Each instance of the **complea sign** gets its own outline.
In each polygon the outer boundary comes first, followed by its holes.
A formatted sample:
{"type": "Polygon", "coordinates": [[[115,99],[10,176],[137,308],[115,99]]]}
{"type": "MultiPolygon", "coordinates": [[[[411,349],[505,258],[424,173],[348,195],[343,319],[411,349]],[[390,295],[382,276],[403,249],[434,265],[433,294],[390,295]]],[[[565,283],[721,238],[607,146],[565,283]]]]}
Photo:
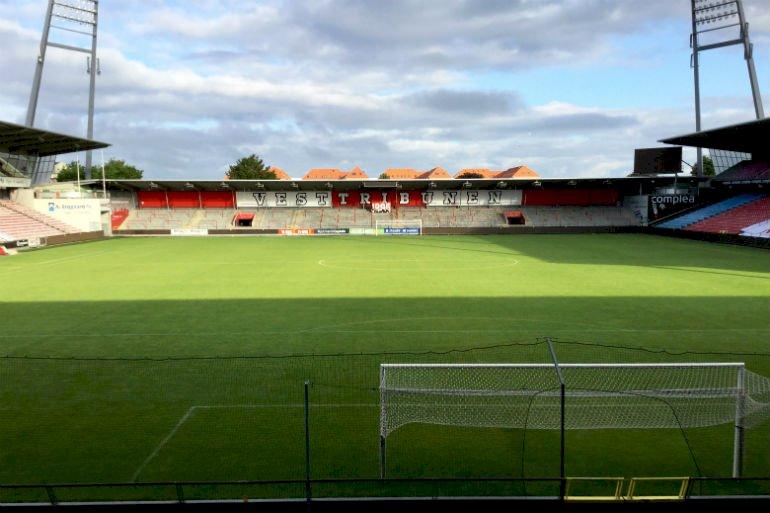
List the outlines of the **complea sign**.
{"type": "Polygon", "coordinates": [[[666,217],[688,208],[696,205],[697,201],[696,195],[692,194],[660,194],[649,196],[649,211],[648,216],[651,221],[666,217]]]}

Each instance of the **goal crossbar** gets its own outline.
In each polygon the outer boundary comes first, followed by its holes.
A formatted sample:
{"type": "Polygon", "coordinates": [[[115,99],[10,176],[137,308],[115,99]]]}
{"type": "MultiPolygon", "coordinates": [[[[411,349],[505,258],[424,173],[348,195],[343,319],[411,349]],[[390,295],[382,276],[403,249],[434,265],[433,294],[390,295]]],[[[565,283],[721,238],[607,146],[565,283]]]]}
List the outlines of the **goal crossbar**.
{"type": "MultiPolygon", "coordinates": [[[[694,363],[685,362],[681,363],[558,363],[561,368],[643,368],[648,367],[653,368],[682,367],[728,367],[743,368],[745,364],[741,362],[725,362],[721,363],[707,362],[696,362],[694,363]]],[[[546,368],[553,369],[555,364],[549,363],[482,363],[452,364],[430,363],[422,364],[406,363],[404,364],[381,364],[381,369],[394,368],[505,368],[546,368]]]]}

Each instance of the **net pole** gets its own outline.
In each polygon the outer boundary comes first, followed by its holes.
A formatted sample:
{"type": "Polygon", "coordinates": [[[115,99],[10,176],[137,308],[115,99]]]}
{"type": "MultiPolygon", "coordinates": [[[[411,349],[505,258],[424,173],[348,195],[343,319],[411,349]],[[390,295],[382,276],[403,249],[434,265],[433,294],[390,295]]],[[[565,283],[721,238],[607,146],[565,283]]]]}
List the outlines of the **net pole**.
{"type": "Polygon", "coordinates": [[[740,366],[737,372],[736,395],[736,408],[734,432],[733,464],[732,473],[732,478],[741,478],[743,467],[744,445],[744,426],[745,404],[745,366],[740,366]]]}
{"type": "Polygon", "coordinates": [[[385,385],[385,366],[381,364],[380,369],[380,478],[384,480],[386,472],[386,425],[387,427],[386,419],[387,411],[385,385]]]}
{"type": "Polygon", "coordinates": [[[565,383],[560,365],[550,338],[547,338],[546,340],[554,365],[555,370],[560,384],[560,498],[564,500],[566,493],[565,444],[565,406],[566,388],[565,383]]]}

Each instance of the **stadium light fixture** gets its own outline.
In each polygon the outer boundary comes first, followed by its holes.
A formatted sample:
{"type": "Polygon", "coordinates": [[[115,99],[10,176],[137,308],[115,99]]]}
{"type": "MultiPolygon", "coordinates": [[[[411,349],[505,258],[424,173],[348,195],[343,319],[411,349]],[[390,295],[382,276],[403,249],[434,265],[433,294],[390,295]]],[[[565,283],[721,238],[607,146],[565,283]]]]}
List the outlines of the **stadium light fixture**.
{"type": "Polygon", "coordinates": [[[502,181],[501,181],[497,183],[497,187],[502,189],[507,187],[507,186],[506,182],[502,181]]]}
{"type": "Polygon", "coordinates": [[[298,184],[296,182],[292,182],[291,186],[293,187],[291,188],[297,189],[299,188],[298,184]]]}
{"type": "Polygon", "coordinates": [[[149,185],[150,188],[153,189],[157,189],[159,186],[154,182],[150,182],[149,185]]]}
{"type": "Polygon", "coordinates": [[[257,188],[260,189],[264,189],[265,187],[263,183],[262,182],[258,182],[256,185],[257,188]]]}
{"type": "Polygon", "coordinates": [[[192,183],[188,182],[184,185],[185,190],[186,189],[195,189],[195,187],[192,183]]]}
{"type": "Polygon", "coordinates": [[[542,183],[541,182],[536,180],[537,181],[532,182],[532,185],[535,187],[542,187],[542,183]]]}
{"type": "Polygon", "coordinates": [[[225,189],[230,189],[230,185],[223,181],[220,185],[220,188],[225,189]]]}
{"type": "Polygon", "coordinates": [[[430,182],[429,185],[429,187],[433,189],[437,188],[437,184],[434,182],[430,182]]]}
{"type": "Polygon", "coordinates": [[[331,189],[333,189],[333,184],[330,182],[328,182],[324,185],[326,185],[326,188],[331,189]]]}
{"type": "Polygon", "coordinates": [[[472,186],[471,182],[467,181],[466,180],[463,184],[463,187],[466,188],[470,188],[472,186]]]}
{"type": "Polygon", "coordinates": [[[578,183],[574,180],[567,181],[568,185],[572,186],[576,186],[577,184],[578,183]]]}

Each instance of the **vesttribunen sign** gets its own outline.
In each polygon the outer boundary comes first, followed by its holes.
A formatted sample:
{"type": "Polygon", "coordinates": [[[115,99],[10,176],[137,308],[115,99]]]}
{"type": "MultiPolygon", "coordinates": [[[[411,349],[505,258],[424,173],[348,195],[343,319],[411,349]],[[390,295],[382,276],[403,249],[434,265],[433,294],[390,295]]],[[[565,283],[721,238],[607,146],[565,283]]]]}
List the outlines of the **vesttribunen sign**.
{"type": "Polygon", "coordinates": [[[296,208],[319,207],[332,207],[332,199],[330,191],[303,191],[301,192],[237,192],[236,197],[237,207],[242,208],[283,207],[296,208]]]}
{"type": "Polygon", "coordinates": [[[256,208],[285,207],[289,208],[328,207],[370,208],[374,206],[390,205],[393,209],[401,207],[482,206],[520,206],[522,202],[522,192],[518,190],[426,190],[401,191],[385,190],[371,190],[367,191],[323,191],[277,192],[272,191],[256,192],[236,192],[237,208],[256,208]]]}
{"type": "Polygon", "coordinates": [[[422,192],[422,198],[425,205],[429,207],[454,206],[518,206],[522,204],[522,193],[518,190],[460,190],[444,191],[440,190],[438,191],[428,191],[422,192]]]}

